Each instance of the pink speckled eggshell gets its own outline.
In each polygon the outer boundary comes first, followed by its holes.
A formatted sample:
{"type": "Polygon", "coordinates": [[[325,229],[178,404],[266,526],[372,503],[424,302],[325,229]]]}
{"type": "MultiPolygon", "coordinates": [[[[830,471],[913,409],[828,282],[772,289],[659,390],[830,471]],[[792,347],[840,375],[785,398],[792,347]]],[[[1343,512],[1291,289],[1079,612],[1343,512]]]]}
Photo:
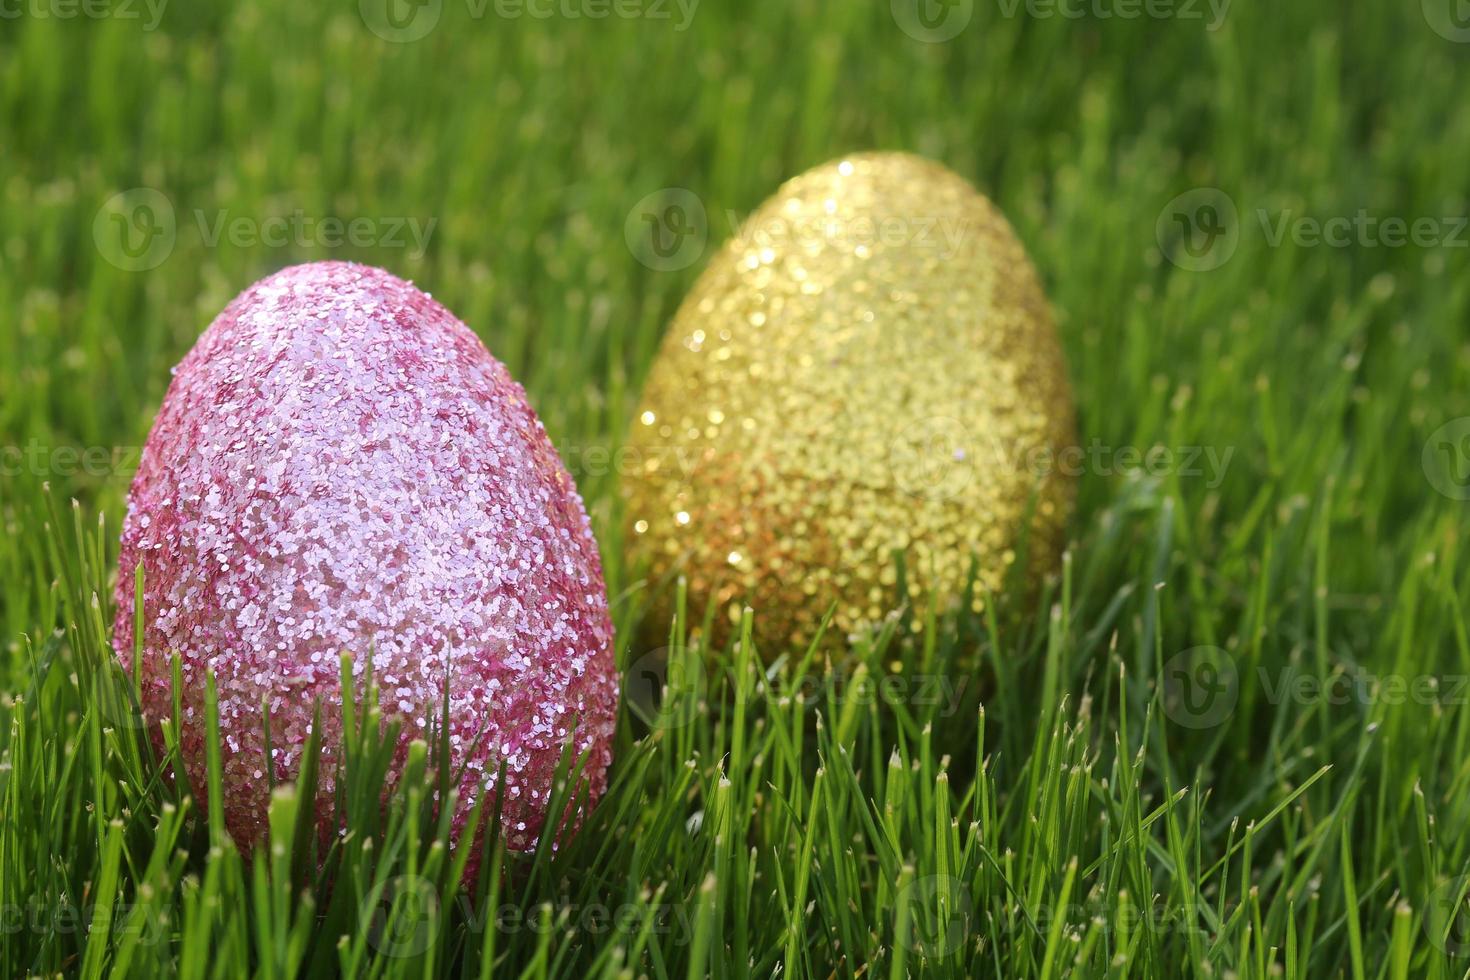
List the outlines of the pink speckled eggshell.
{"type": "Polygon", "coordinates": [[[183,669],[183,760],[194,788],[205,787],[204,700],[207,670],[217,678],[223,758],[222,803],[230,833],[245,847],[264,838],[270,769],[281,782],[297,774],[317,699],[323,707],[320,819],[329,820],[340,736],[340,653],[348,652],[360,680],[370,657],[384,713],[402,719],[404,741],[426,735],[424,719],[440,715],[447,676],[453,769],[461,773],[457,833],[483,786],[501,795],[504,836],[512,849],[532,849],[542,828],[552,776],[568,738],[581,755],[591,801],[605,789],[618,696],[605,587],[598,551],[581,499],[519,384],[465,325],[416,287],[376,268],[327,261],[285,269],[251,286],[222,312],[176,369],[130,490],[116,594],[115,650],[129,668],[132,657],[134,568],[145,567],[142,708],[153,721],[171,716],[170,659],[176,653],[183,669]],[[265,757],[262,705],[271,711],[271,758],[265,757]]]}

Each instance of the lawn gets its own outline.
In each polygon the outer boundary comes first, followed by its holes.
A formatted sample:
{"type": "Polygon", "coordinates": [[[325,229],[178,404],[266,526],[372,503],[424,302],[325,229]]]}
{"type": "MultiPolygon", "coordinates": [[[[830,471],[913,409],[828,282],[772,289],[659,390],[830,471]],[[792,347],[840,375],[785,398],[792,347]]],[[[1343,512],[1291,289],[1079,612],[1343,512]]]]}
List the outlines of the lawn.
{"type": "Polygon", "coordinates": [[[13,0],[0,8],[0,975],[636,977],[1024,976],[1459,977],[1470,975],[1470,543],[1464,541],[1470,478],[1470,33],[1452,0],[1396,3],[974,0],[841,2],[398,0],[334,4],[13,0]],[[433,758],[382,813],[373,805],[374,707],[363,695],[351,841],[318,869],[295,793],[280,790],[271,815],[280,846],[249,860],[225,836],[219,817],[162,776],[110,658],[111,590],[127,484],[174,365],[230,297],[272,270],[322,258],[360,259],[412,280],[470,324],[520,381],[577,481],[601,544],[626,687],[610,789],[576,838],[526,856],[495,847],[467,881],[431,804],[433,758]],[[922,630],[860,638],[831,660],[735,638],[716,652],[685,644],[688,621],[644,623],[648,588],[626,559],[617,456],[662,332],[712,252],[785,179],[844,153],[869,148],[913,150],[966,175],[1006,212],[1034,260],[1058,316],[1086,452],[1064,561],[1040,595],[1020,589],[974,614],[929,616],[922,630]],[[672,193],[700,208],[672,260],[641,239],[641,202],[672,193]],[[641,668],[672,631],[665,690],[641,668]]]}

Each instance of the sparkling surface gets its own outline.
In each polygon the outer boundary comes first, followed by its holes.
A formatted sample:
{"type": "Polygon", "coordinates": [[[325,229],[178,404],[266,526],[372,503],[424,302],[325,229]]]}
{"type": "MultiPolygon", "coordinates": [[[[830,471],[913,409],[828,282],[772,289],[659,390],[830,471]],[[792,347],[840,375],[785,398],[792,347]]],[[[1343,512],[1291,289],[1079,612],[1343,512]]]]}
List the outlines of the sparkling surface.
{"type": "Polygon", "coordinates": [[[405,740],[425,736],[425,717],[440,717],[447,676],[452,754],[461,779],[460,828],[482,784],[493,786],[504,760],[503,828],[511,848],[532,848],[543,823],[552,774],[571,733],[595,800],[605,786],[618,696],[600,557],[581,500],[522,389],[465,325],[414,286],[372,267],[329,262],[289,268],[252,286],[228,305],[178,367],[141,457],[123,533],[114,646],[126,664],[132,657],[133,568],[141,560],[146,572],[143,708],[153,720],[170,716],[169,655],[180,656],[184,690],[184,757],[193,786],[205,786],[203,700],[207,669],[217,676],[223,756],[223,802],[229,829],[240,843],[256,842],[266,829],[267,764],[281,781],[297,773],[316,698],[321,700],[325,745],[318,812],[328,815],[340,734],[340,654],[346,650],[360,679],[370,656],[384,714],[402,717],[405,740]],[[262,734],[262,704],[270,702],[272,755],[267,763],[262,734]]]}
{"type": "MultiPolygon", "coordinates": [[[[963,179],[936,164],[902,153],[852,155],[799,175],[766,201],[713,260],[679,310],[652,369],[630,439],[641,465],[624,483],[635,556],[658,581],[676,571],[688,575],[693,610],[713,599],[731,620],[750,602],[768,652],[807,640],[832,601],[838,636],[863,630],[900,604],[893,551],[905,550],[911,608],[923,610],[931,591],[953,603],[978,555],[978,590],[997,590],[1018,554],[1030,511],[1030,579],[1055,566],[1074,487],[1050,454],[1075,444],[1073,402],[1054,325],[1034,269],[1005,218],[963,179]]],[[[672,589],[655,581],[653,621],[666,625],[672,589]]]]}

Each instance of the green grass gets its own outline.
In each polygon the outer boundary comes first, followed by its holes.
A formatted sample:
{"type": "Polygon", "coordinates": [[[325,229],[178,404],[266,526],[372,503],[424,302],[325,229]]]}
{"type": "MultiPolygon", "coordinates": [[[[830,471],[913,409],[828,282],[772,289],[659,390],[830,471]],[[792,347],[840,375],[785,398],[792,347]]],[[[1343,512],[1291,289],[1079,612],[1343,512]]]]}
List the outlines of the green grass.
{"type": "Polygon", "coordinates": [[[356,6],[172,3],[154,32],[137,20],[36,17],[34,2],[0,27],[0,444],[10,450],[0,482],[0,974],[285,977],[304,971],[383,976],[1246,976],[1386,978],[1470,976],[1470,751],[1467,509],[1430,434],[1470,410],[1470,233],[1432,244],[1326,246],[1274,230],[1301,217],[1460,218],[1470,212],[1470,46],[1436,34],[1419,3],[1235,2],[1215,32],[1201,20],[1037,17],[978,0],[969,26],[943,45],[906,37],[884,3],[701,4],[685,31],[674,20],[471,17],[457,0],[422,41],[388,44],[365,27],[356,6]],[[296,790],[279,788],[271,812],[279,846],[249,862],[151,757],[109,654],[110,588],[127,474],[176,362],[228,298],[260,276],[297,260],[355,257],[414,279],[471,324],[523,383],[578,479],[603,546],[623,665],[639,662],[640,581],[623,560],[615,452],[660,333],[703,263],[663,272],[640,263],[623,232],[636,202],[663,187],[687,188],[705,204],[711,248],[783,179],[853,148],[921,151],[971,178],[1010,215],[1047,283],[1070,362],[1084,445],[1207,447],[1229,463],[1218,481],[1175,466],[1147,475],[1096,462],[1082,475],[1068,561],[1040,601],[859,643],[832,676],[801,650],[699,652],[672,623],[670,687],[656,713],[630,703],[620,725],[612,787],[580,836],[527,858],[491,846],[481,875],[466,881],[430,801],[438,747],[425,745],[387,814],[372,805],[383,753],[368,691],[358,711],[341,808],[354,833],[332,854],[314,853],[296,790]],[[222,212],[255,220],[303,215],[436,220],[426,247],[265,245],[208,233],[222,212]],[[1182,269],[1163,255],[1155,227],[1175,196],[1215,187],[1235,206],[1238,247],[1217,269],[1182,269]],[[93,236],[100,207],[137,186],[163,193],[178,218],[172,252],[154,269],[127,272],[93,236]],[[1226,678],[1226,700],[1196,703],[1180,679],[1226,678]]]}

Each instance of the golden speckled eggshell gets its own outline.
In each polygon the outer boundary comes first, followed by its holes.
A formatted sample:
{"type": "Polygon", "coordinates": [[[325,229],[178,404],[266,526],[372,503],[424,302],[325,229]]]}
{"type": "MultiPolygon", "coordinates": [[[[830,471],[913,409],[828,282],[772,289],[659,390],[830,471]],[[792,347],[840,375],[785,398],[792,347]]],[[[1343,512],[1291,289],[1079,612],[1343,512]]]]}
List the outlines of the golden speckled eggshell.
{"type": "Polygon", "coordinates": [[[687,575],[692,612],[715,600],[722,618],[750,603],[767,656],[808,640],[834,600],[834,629],[848,635],[874,625],[900,603],[893,552],[905,551],[909,608],[923,610],[932,591],[952,606],[977,559],[979,592],[999,590],[1018,553],[1030,514],[1028,577],[1034,582],[1057,563],[1074,486],[1055,464],[1061,449],[1075,444],[1073,404],[1055,328],[1035,271],[1005,217],[966,181],[938,164],[904,153],[855,154],[816,168],[786,183],[748,219],[712,261],[679,310],[651,371],[630,438],[635,471],[625,478],[634,562],[645,562],[656,592],[650,613],[659,631],[669,622],[672,572],[687,575]]]}

